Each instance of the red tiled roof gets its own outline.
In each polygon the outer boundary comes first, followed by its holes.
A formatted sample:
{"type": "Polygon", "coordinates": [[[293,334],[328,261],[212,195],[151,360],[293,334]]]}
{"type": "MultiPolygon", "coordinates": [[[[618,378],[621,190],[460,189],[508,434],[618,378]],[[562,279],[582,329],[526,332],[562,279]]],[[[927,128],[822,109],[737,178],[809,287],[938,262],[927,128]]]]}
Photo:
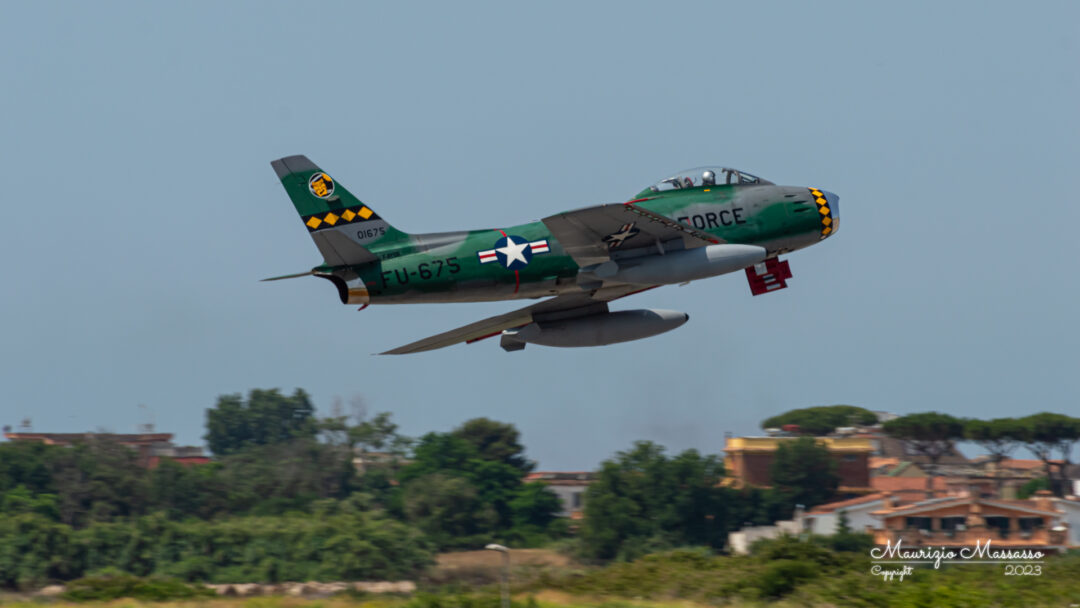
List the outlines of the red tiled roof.
{"type": "MultiPolygon", "coordinates": [[[[926,490],[926,477],[899,477],[875,476],[870,478],[870,484],[873,489],[879,492],[891,492],[917,490],[926,490]]],[[[934,477],[932,483],[932,489],[937,490],[945,490],[947,486],[946,479],[942,477],[934,477]]]]}
{"type": "Polygon", "coordinates": [[[900,459],[896,457],[885,457],[871,456],[868,461],[868,466],[870,469],[874,469],[885,466],[895,466],[900,463],[900,459]]]}
{"type": "Polygon", "coordinates": [[[587,485],[596,479],[596,474],[591,472],[536,471],[529,474],[523,480],[527,482],[542,482],[552,485],[570,486],[581,485],[587,485]]]}
{"type": "Polygon", "coordinates": [[[818,505],[806,514],[829,513],[836,510],[861,504],[884,499],[886,495],[884,491],[864,496],[818,505]]]}
{"type": "MultiPolygon", "coordinates": [[[[1042,468],[1045,466],[1043,461],[1035,459],[1005,459],[1001,461],[1001,468],[1022,469],[1033,469],[1042,468]]],[[[1061,460],[1051,460],[1051,464],[1059,464],[1061,460]]]]}
{"type": "Polygon", "coordinates": [[[128,434],[102,433],[49,433],[27,432],[4,432],[5,437],[12,441],[26,440],[33,441],[38,441],[49,444],[68,444],[92,439],[125,443],[145,443],[170,442],[173,436],[171,433],[150,433],[128,434]]]}
{"type": "Polygon", "coordinates": [[[923,501],[880,510],[873,512],[888,517],[907,512],[922,512],[926,511],[933,512],[937,510],[946,509],[959,505],[967,505],[978,503],[1007,509],[1011,507],[1028,511],[1032,511],[1052,515],[1059,515],[1058,511],[1041,509],[1038,502],[1028,499],[1014,499],[1010,500],[998,499],[978,499],[968,496],[941,497],[935,501],[923,501]]]}

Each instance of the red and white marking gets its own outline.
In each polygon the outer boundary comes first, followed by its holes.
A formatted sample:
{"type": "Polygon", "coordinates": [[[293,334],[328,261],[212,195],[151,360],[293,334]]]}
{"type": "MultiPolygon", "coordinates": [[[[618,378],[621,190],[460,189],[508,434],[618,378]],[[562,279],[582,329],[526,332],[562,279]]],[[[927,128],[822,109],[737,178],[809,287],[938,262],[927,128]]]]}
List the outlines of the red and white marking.
{"type": "Polygon", "coordinates": [[[773,258],[745,269],[748,281],[753,295],[759,295],[788,287],[786,281],[792,277],[788,262],[773,258]]]}
{"type": "Polygon", "coordinates": [[[549,252],[548,242],[545,240],[538,240],[530,243],[531,253],[535,255],[536,254],[545,253],[549,252]]]}

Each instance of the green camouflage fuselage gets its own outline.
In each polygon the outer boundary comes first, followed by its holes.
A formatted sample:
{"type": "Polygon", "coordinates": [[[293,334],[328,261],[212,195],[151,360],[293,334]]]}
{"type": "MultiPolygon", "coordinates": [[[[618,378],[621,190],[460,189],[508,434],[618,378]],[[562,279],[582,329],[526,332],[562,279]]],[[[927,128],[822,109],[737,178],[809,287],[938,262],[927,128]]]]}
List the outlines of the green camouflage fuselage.
{"type": "MultiPolygon", "coordinates": [[[[542,221],[503,228],[430,234],[404,234],[380,221],[359,221],[335,227],[369,250],[379,260],[346,268],[323,265],[313,270],[315,274],[335,281],[345,302],[374,304],[490,301],[541,297],[582,290],[578,283],[579,265],[570,257],[542,221]],[[533,243],[546,243],[548,250],[532,254],[524,266],[514,270],[490,253],[498,241],[509,235],[533,243]],[[481,260],[480,253],[489,252],[486,263],[481,260]]],[[[811,188],[768,185],[721,185],[655,192],[646,190],[632,204],[690,227],[716,238],[719,243],[760,245],[774,256],[814,244],[835,231],[836,213],[821,209],[811,188]],[[828,216],[830,225],[822,222],[828,216]]]]}

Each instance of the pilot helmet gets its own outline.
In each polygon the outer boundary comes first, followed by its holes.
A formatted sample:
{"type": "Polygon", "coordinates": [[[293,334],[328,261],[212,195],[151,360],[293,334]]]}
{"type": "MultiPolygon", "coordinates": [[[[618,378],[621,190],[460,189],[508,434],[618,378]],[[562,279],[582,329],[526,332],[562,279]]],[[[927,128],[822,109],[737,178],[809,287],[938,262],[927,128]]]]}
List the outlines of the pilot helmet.
{"type": "Polygon", "coordinates": [[[715,173],[711,170],[706,170],[703,174],[702,180],[704,184],[710,185],[715,184],[715,173]]]}

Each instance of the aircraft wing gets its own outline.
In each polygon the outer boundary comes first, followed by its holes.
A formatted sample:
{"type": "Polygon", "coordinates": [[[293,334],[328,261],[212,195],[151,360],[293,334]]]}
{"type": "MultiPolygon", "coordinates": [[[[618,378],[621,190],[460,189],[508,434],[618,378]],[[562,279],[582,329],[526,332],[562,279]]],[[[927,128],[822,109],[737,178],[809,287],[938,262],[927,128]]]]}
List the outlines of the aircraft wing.
{"type": "Polygon", "coordinates": [[[507,313],[492,317],[380,353],[384,355],[408,354],[433,350],[463,342],[472,342],[499,334],[505,330],[524,326],[535,321],[566,319],[601,313],[608,311],[607,302],[645,290],[639,286],[621,285],[612,287],[606,287],[590,292],[580,292],[562,295],[507,313]]]}
{"type": "Polygon", "coordinates": [[[567,253],[582,267],[608,260],[613,252],[646,247],[652,247],[678,239],[682,240],[686,249],[722,242],[715,237],[638,206],[634,200],[626,203],[599,205],[553,215],[542,220],[567,253]]]}

